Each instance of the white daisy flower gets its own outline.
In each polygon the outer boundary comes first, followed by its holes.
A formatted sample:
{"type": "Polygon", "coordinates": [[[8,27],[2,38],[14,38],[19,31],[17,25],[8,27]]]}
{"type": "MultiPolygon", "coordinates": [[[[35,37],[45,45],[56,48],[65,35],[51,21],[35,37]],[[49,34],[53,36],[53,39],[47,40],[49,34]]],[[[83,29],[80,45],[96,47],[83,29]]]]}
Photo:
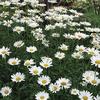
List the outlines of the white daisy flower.
{"type": "Polygon", "coordinates": [[[64,38],[69,39],[74,39],[74,35],[66,34],[66,32],[63,36],[64,38]]]}
{"type": "Polygon", "coordinates": [[[24,44],[24,42],[20,40],[21,41],[17,41],[14,43],[14,47],[19,48],[23,46],[24,44]]]}
{"type": "Polygon", "coordinates": [[[79,90],[74,88],[75,89],[71,89],[71,94],[74,95],[78,95],[79,94],[79,90]]]}
{"type": "Polygon", "coordinates": [[[61,85],[62,90],[63,88],[67,89],[71,87],[71,81],[69,79],[63,78],[59,78],[56,82],[60,87],[61,85]]]}
{"type": "Polygon", "coordinates": [[[45,37],[42,41],[42,43],[45,47],[49,47],[49,40],[46,40],[45,37]]]}
{"type": "Polygon", "coordinates": [[[90,83],[90,81],[98,75],[100,74],[98,72],[90,71],[85,71],[82,76],[83,76],[83,81],[87,81],[85,82],[90,83]]]}
{"type": "Polygon", "coordinates": [[[4,20],[3,23],[4,26],[11,27],[11,26],[13,23],[13,21],[11,20],[4,20]]]}
{"type": "Polygon", "coordinates": [[[56,84],[51,83],[49,86],[49,90],[53,93],[55,93],[59,91],[60,91],[60,86],[56,84]]]}
{"type": "Polygon", "coordinates": [[[4,47],[0,48],[0,54],[2,57],[3,58],[7,57],[6,56],[6,55],[9,56],[10,54],[11,53],[9,48],[7,47],[2,46],[4,47]]]}
{"type": "Polygon", "coordinates": [[[45,86],[49,84],[51,81],[50,77],[49,76],[45,76],[43,75],[39,77],[38,80],[38,84],[45,86]]]}
{"type": "Polygon", "coordinates": [[[30,68],[29,69],[29,73],[31,73],[33,75],[40,75],[42,73],[43,69],[41,67],[33,66],[30,68]]]}
{"type": "Polygon", "coordinates": [[[24,66],[30,67],[31,66],[36,63],[34,61],[33,59],[28,59],[30,60],[25,60],[24,62],[24,66]]]}
{"type": "Polygon", "coordinates": [[[94,65],[98,67],[99,69],[100,67],[100,53],[99,55],[91,57],[91,61],[92,65],[94,65]]]}
{"type": "Polygon", "coordinates": [[[42,40],[45,38],[45,35],[41,33],[32,32],[33,34],[33,35],[37,41],[42,40]]]}
{"type": "Polygon", "coordinates": [[[39,92],[35,95],[36,99],[37,100],[45,100],[49,99],[49,94],[47,92],[43,91],[39,92]]]}
{"type": "Polygon", "coordinates": [[[4,6],[5,7],[6,6],[10,6],[11,2],[9,1],[1,1],[1,3],[0,4],[4,6]]]}
{"type": "Polygon", "coordinates": [[[60,60],[64,58],[65,58],[65,53],[61,52],[56,52],[55,57],[59,59],[60,60]]]}
{"type": "Polygon", "coordinates": [[[79,39],[84,39],[89,37],[90,36],[83,33],[79,32],[77,32],[74,34],[75,38],[76,39],[81,40],[79,39]]]}
{"type": "Polygon", "coordinates": [[[32,27],[30,28],[35,28],[39,26],[39,24],[37,22],[33,21],[32,22],[28,22],[28,26],[32,27]]]}
{"type": "Polygon", "coordinates": [[[64,44],[61,44],[58,48],[63,51],[67,51],[68,50],[68,46],[64,44]]]}
{"type": "MultiPolygon", "coordinates": [[[[81,25],[90,26],[91,26],[91,23],[84,21],[85,22],[80,22],[81,25]]],[[[82,1],[86,1],[87,2],[86,0],[82,0],[82,1]]]]}
{"type": "Polygon", "coordinates": [[[3,96],[7,96],[11,94],[12,90],[10,87],[6,86],[4,87],[2,87],[0,91],[0,92],[2,95],[3,96]]]}
{"type": "Polygon", "coordinates": [[[94,56],[99,54],[99,50],[97,50],[94,48],[87,48],[87,51],[86,51],[89,55],[94,56]]]}
{"type": "Polygon", "coordinates": [[[94,77],[90,80],[90,84],[96,86],[98,86],[100,83],[100,79],[98,77],[94,77]]]}
{"type": "Polygon", "coordinates": [[[93,98],[92,93],[91,93],[87,91],[80,91],[78,95],[80,100],[93,100],[93,98]]]}
{"type": "Polygon", "coordinates": [[[41,57],[42,62],[41,60],[40,65],[44,68],[48,68],[52,66],[52,59],[48,57],[41,57]]]}
{"type": "Polygon", "coordinates": [[[17,83],[18,82],[26,81],[25,80],[25,75],[22,73],[18,72],[15,74],[11,75],[11,79],[12,81],[17,83]]]}
{"type": "Polygon", "coordinates": [[[83,53],[79,52],[74,52],[72,55],[73,58],[78,59],[83,59],[84,58],[83,53]]]}
{"type": "Polygon", "coordinates": [[[51,33],[53,34],[50,36],[54,37],[58,37],[56,38],[60,37],[60,34],[59,33],[51,33]]]}
{"type": "Polygon", "coordinates": [[[18,33],[19,34],[24,31],[25,31],[24,27],[18,26],[16,26],[13,30],[13,31],[18,33]]]}
{"type": "Polygon", "coordinates": [[[72,55],[73,58],[78,59],[83,59],[84,58],[83,53],[79,52],[74,52],[72,55]]]}
{"type": "MultiPolygon", "coordinates": [[[[100,41],[96,40],[98,39],[93,38],[93,41],[92,39],[91,44],[93,44],[93,47],[97,49],[100,49],[100,41]]],[[[100,40],[100,39],[99,38],[99,40],[100,40]]]]}
{"type": "Polygon", "coordinates": [[[37,51],[37,48],[34,46],[30,46],[26,48],[26,51],[30,53],[33,53],[37,51]]]}
{"type": "Polygon", "coordinates": [[[8,60],[8,64],[13,65],[19,65],[21,61],[22,60],[20,60],[17,58],[11,58],[8,60]]]}
{"type": "Polygon", "coordinates": [[[87,48],[82,45],[78,46],[80,45],[77,45],[75,50],[82,53],[83,51],[84,53],[86,49],[87,48]]]}

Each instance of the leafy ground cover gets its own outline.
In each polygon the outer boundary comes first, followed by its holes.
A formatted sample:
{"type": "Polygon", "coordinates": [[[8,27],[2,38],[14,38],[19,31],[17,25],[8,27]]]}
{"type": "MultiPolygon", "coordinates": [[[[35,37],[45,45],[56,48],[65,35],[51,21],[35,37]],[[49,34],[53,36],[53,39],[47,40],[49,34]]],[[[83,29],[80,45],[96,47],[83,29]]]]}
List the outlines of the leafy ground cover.
{"type": "Polygon", "coordinates": [[[39,5],[37,0],[32,2],[30,1],[22,3],[23,5],[17,2],[13,2],[11,7],[9,2],[5,3],[0,3],[1,7],[0,14],[0,90],[0,100],[35,100],[33,99],[40,100],[78,100],[100,100],[100,74],[99,76],[100,68],[100,56],[99,52],[100,48],[100,28],[95,28],[100,26],[100,20],[99,15],[95,15],[91,10],[88,11],[84,14],[73,9],[69,9],[62,7],[56,7],[52,8],[45,12],[43,9],[43,4],[39,5]]]}

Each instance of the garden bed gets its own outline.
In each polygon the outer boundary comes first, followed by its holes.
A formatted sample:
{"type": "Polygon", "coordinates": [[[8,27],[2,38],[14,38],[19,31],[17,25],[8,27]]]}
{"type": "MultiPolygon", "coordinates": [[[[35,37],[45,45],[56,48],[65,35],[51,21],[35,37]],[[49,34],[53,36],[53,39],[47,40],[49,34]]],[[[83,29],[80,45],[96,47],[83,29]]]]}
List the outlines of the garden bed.
{"type": "MultiPolygon", "coordinates": [[[[52,7],[45,12],[45,5],[38,2],[38,0],[28,1],[26,0],[22,3],[20,3],[16,1],[9,2],[9,1],[0,3],[0,100],[99,100],[100,98],[100,40],[100,24],[91,19],[93,17],[88,13],[83,13],[71,8],[64,6],[50,6],[52,7]]],[[[90,14],[94,16],[99,19],[99,15],[94,15],[91,10],[90,14]]]]}

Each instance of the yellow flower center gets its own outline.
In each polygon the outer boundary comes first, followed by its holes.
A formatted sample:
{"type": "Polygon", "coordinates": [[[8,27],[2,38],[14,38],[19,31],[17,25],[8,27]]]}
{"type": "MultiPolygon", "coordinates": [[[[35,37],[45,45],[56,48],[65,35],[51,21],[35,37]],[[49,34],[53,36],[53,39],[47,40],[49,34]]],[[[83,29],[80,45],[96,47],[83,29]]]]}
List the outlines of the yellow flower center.
{"type": "Polygon", "coordinates": [[[81,48],[78,50],[82,52],[84,50],[81,48]]]}
{"type": "Polygon", "coordinates": [[[40,100],[44,100],[46,98],[44,96],[40,96],[40,100]]]}
{"type": "Polygon", "coordinates": [[[66,82],[62,82],[61,84],[62,86],[66,85],[66,82]]]}
{"type": "Polygon", "coordinates": [[[88,97],[87,96],[83,96],[83,100],[88,100],[88,97]]]}
{"type": "Polygon", "coordinates": [[[7,94],[10,92],[7,90],[5,90],[4,93],[7,94]]]}
{"type": "Polygon", "coordinates": [[[6,51],[3,51],[0,53],[5,54],[6,54],[6,51]]]}
{"type": "Polygon", "coordinates": [[[55,92],[57,89],[57,87],[55,85],[53,89],[55,92]]]}
{"type": "Polygon", "coordinates": [[[33,51],[32,47],[31,49],[30,47],[30,51],[33,51]]]}
{"type": "Polygon", "coordinates": [[[46,80],[42,80],[42,83],[45,84],[48,82],[46,80]]]}
{"type": "Polygon", "coordinates": [[[96,60],[95,62],[96,64],[100,64],[100,60],[96,60]]]}
{"type": "Polygon", "coordinates": [[[16,63],[16,61],[13,61],[12,64],[15,65],[16,63]]]}
{"type": "Polygon", "coordinates": [[[17,44],[17,47],[20,47],[21,45],[22,44],[17,44]]]}
{"type": "Polygon", "coordinates": [[[16,81],[20,81],[22,79],[20,77],[16,77],[16,81]]]}
{"type": "Polygon", "coordinates": [[[46,69],[49,65],[48,64],[44,64],[44,66],[46,69]]]}
{"type": "Polygon", "coordinates": [[[90,81],[94,84],[96,84],[98,82],[95,80],[90,81]]]}
{"type": "Polygon", "coordinates": [[[17,33],[18,32],[22,31],[20,29],[16,29],[17,33]]]}
{"type": "Polygon", "coordinates": [[[36,75],[38,74],[38,70],[36,69],[32,71],[34,72],[33,73],[36,75]]]}

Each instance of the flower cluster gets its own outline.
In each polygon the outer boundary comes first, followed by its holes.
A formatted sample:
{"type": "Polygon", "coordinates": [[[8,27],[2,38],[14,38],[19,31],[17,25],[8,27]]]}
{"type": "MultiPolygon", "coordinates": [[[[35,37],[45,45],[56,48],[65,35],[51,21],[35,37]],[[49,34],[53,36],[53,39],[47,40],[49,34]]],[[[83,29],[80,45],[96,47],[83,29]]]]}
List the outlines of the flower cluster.
{"type": "MultiPolygon", "coordinates": [[[[0,91],[1,95],[0,98],[6,97],[10,100],[18,99],[15,100],[34,100],[32,99],[39,100],[73,100],[75,98],[82,100],[100,100],[100,94],[98,89],[100,84],[99,69],[100,71],[100,28],[93,28],[91,23],[80,19],[85,15],[73,9],[69,9],[64,7],[54,7],[46,11],[44,9],[45,4],[40,4],[38,0],[25,0],[21,4],[19,0],[11,0],[9,1],[0,1],[0,10],[2,9],[0,16],[0,34],[7,34],[3,37],[7,37],[7,39],[3,38],[2,47],[0,47],[0,63],[1,61],[0,68],[1,71],[0,76],[0,91]]],[[[48,1],[53,3],[53,0],[48,1]]]]}

